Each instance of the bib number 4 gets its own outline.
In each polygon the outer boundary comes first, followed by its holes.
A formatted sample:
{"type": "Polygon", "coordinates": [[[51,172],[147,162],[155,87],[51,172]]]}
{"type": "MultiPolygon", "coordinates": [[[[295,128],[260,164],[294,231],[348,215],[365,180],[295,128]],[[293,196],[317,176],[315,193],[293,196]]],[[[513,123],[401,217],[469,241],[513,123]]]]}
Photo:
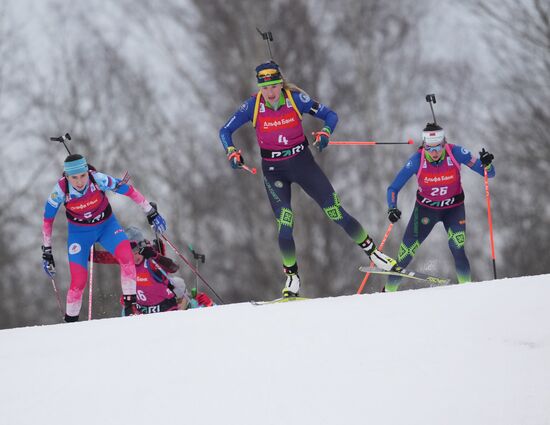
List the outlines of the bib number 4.
{"type": "Polygon", "coordinates": [[[279,135],[278,138],[278,143],[281,144],[288,145],[288,140],[285,136],[281,135],[279,135]]]}

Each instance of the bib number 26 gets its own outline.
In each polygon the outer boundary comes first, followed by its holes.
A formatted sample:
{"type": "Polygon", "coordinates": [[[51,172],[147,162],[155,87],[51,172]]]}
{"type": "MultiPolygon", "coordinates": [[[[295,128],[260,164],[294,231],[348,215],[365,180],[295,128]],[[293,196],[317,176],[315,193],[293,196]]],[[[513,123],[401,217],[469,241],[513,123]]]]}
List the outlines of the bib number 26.
{"type": "Polygon", "coordinates": [[[435,187],[431,189],[431,196],[435,197],[438,196],[444,196],[446,195],[448,191],[448,187],[444,186],[446,187],[435,187]]]}

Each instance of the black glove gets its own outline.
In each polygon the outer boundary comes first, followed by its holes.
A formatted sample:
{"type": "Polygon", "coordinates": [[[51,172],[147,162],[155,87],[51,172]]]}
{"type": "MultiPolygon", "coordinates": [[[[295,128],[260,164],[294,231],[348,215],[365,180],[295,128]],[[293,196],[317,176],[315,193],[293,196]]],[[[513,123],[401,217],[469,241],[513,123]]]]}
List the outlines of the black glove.
{"type": "Polygon", "coordinates": [[[55,275],[56,271],[55,270],[55,263],[51,247],[42,246],[42,250],[43,268],[46,273],[49,277],[53,279],[55,275]]]}
{"type": "Polygon", "coordinates": [[[164,255],[166,254],[166,250],[165,243],[161,240],[163,239],[154,238],[156,239],[153,239],[152,243],[155,248],[159,253],[160,255],[164,255]]]}
{"type": "Polygon", "coordinates": [[[390,208],[388,211],[388,219],[393,223],[397,222],[400,218],[401,216],[401,212],[398,208],[394,207],[395,208],[390,208]]]}
{"type": "Polygon", "coordinates": [[[152,246],[147,245],[140,247],[140,248],[138,252],[139,254],[140,255],[147,259],[151,258],[155,258],[157,256],[157,252],[156,251],[152,246]]]}
{"type": "Polygon", "coordinates": [[[484,167],[487,168],[492,162],[494,158],[494,155],[486,151],[484,147],[480,153],[479,151],[480,159],[480,160],[484,167]]]}

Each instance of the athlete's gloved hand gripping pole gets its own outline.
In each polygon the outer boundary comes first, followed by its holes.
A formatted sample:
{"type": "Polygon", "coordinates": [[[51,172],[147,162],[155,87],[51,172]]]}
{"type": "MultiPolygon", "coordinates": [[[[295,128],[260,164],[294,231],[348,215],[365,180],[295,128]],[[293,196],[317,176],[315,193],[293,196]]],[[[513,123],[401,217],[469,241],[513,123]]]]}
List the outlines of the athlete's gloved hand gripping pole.
{"type": "Polygon", "coordinates": [[[161,234],[165,232],[167,228],[166,220],[159,214],[157,210],[157,205],[153,202],[149,202],[152,208],[147,214],[147,219],[150,225],[156,234],[161,234]]]}
{"type": "Polygon", "coordinates": [[[330,130],[328,127],[324,127],[321,131],[313,132],[312,135],[313,135],[315,139],[313,143],[314,146],[321,152],[329,145],[330,135],[330,130]]]}
{"type": "Polygon", "coordinates": [[[388,209],[388,218],[391,223],[396,223],[400,218],[402,213],[401,212],[398,208],[395,207],[393,208],[388,209]]]}
{"type": "Polygon", "coordinates": [[[250,168],[244,164],[244,159],[242,155],[240,150],[238,150],[233,146],[229,146],[226,152],[227,158],[230,164],[233,169],[244,169],[252,174],[256,174],[257,172],[256,168],[250,168]]]}

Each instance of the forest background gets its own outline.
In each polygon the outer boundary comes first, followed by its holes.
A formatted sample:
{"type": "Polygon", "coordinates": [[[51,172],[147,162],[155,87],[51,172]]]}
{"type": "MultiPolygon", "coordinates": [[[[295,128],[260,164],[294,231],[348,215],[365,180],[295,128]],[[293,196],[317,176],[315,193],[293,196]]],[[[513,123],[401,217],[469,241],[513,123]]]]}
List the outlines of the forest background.
{"type": "MultiPolygon", "coordinates": [[[[386,2],[382,0],[274,0],[270,1],[130,0],[106,1],[13,0],[0,3],[0,125],[2,158],[0,200],[0,328],[53,323],[60,320],[54,293],[41,265],[41,227],[44,202],[61,173],[66,150],[48,138],[70,132],[72,151],[83,154],[99,170],[118,177],[128,170],[134,185],[149,199],[156,202],[169,227],[167,236],[190,259],[189,244],[207,256],[199,270],[226,303],[277,296],[284,282],[276,236],[276,226],[260,176],[230,169],[218,137],[219,129],[246,98],[255,92],[254,67],[270,58],[256,27],[273,32],[273,55],[288,79],[340,114],[335,140],[418,140],[422,129],[432,117],[424,95],[436,93],[436,119],[445,128],[449,141],[470,149],[475,155],[484,147],[495,155],[496,178],[489,182],[499,278],[550,272],[549,236],[550,210],[548,193],[550,146],[546,139],[550,129],[550,3],[537,0],[464,1],[436,0],[386,2]]],[[[331,147],[315,157],[333,183],[345,207],[379,242],[388,226],[386,188],[414,151],[413,146],[331,147]]],[[[294,190],[295,232],[304,295],[327,296],[355,293],[363,277],[356,267],[367,262],[366,257],[302,190],[294,190]]],[[[484,179],[463,166],[467,219],[467,250],[476,282],[493,278],[484,179]]],[[[442,226],[438,225],[419,251],[411,268],[454,278],[454,267],[442,226]]],[[[117,267],[95,265],[93,317],[118,316],[120,287],[117,267]]],[[[53,250],[57,266],[56,284],[64,297],[69,281],[66,253],[66,221],[61,210],[55,223],[53,250]]],[[[413,180],[398,195],[403,217],[393,229],[384,251],[395,256],[414,203],[416,186],[413,180]]],[[[143,212],[124,196],[109,196],[119,222],[148,228],[143,212]]],[[[253,129],[249,126],[233,134],[249,165],[259,167],[260,160],[253,129]]],[[[364,292],[378,292],[384,281],[371,278],[364,292]]],[[[320,128],[322,122],[305,117],[306,134],[320,128]]],[[[190,287],[196,283],[193,274],[183,264],[181,273],[190,287]]]]}

